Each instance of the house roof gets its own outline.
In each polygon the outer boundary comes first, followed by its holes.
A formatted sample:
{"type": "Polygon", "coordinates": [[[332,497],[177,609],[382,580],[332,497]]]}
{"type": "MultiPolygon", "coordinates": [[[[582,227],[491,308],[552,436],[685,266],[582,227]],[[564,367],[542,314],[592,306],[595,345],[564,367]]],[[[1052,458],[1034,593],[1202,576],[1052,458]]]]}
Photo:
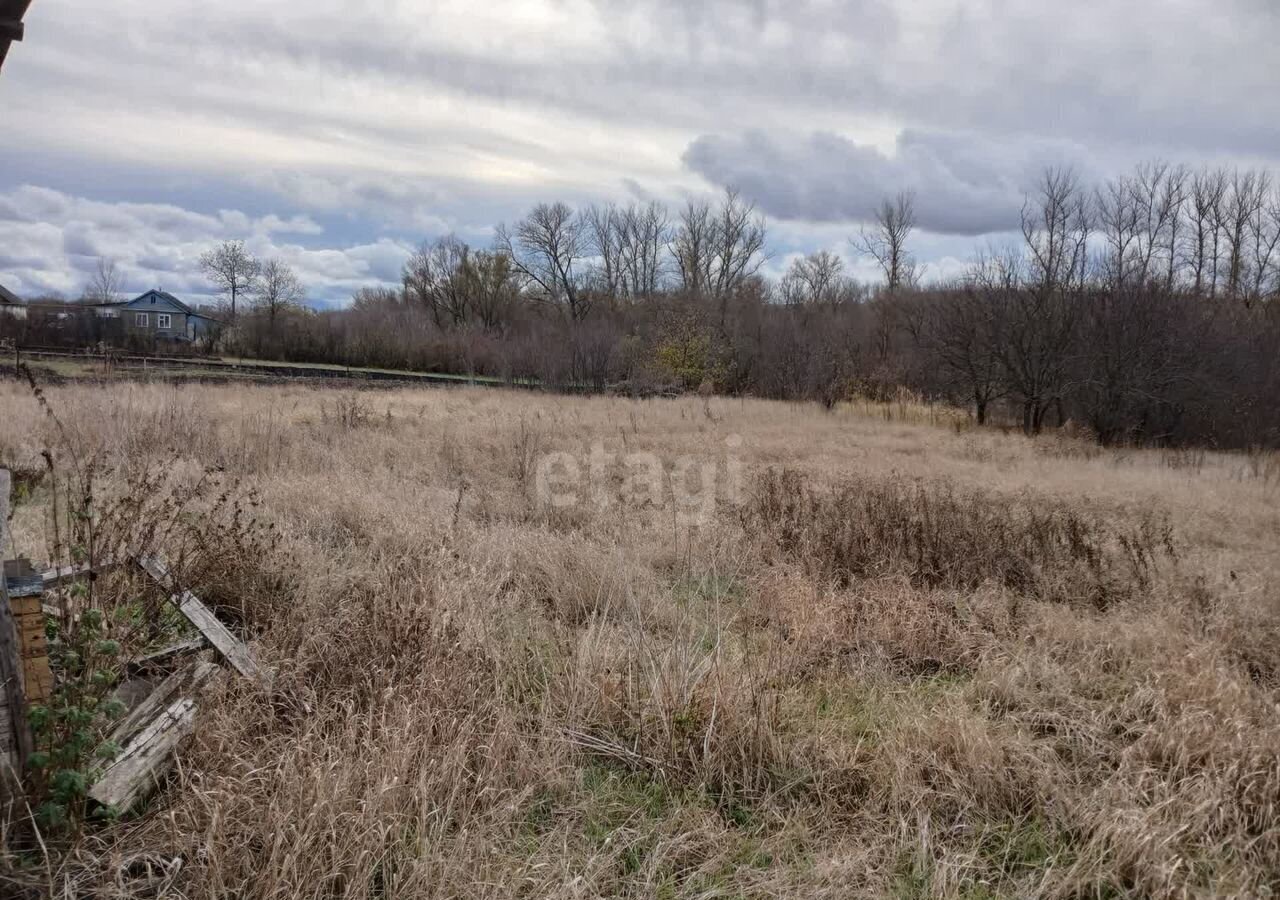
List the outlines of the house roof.
{"type": "Polygon", "coordinates": [[[0,285],[0,304],[9,305],[19,305],[23,303],[17,295],[10,291],[2,285],[0,285]]]}
{"type": "Polygon", "coordinates": [[[65,308],[77,310],[88,310],[99,308],[118,306],[123,304],[89,302],[74,300],[43,298],[38,298],[23,304],[30,307],[50,307],[65,308]]]}
{"type": "Polygon", "coordinates": [[[145,292],[132,300],[126,302],[121,305],[131,306],[149,297],[153,296],[170,304],[180,311],[189,315],[196,315],[195,311],[182,302],[175,296],[158,288],[145,292]]]}

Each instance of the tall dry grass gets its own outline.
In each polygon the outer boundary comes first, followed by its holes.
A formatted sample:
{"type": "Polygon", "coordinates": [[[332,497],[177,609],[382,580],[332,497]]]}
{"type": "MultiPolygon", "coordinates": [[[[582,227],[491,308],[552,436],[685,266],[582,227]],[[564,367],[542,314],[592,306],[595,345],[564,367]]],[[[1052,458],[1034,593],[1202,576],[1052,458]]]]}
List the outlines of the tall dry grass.
{"type": "MultiPolygon", "coordinates": [[[[973,897],[1266,896],[1280,890],[1280,496],[1264,459],[1208,453],[1189,461],[1141,451],[1099,452],[1063,436],[1039,440],[912,419],[905,400],[900,413],[737,400],[569,398],[465,389],[341,394],[311,388],[62,387],[48,392],[78,446],[116,480],[163,465],[179,480],[219,466],[253,492],[281,541],[253,558],[228,546],[223,570],[206,575],[226,614],[278,672],[270,692],[228,678],[216,681],[175,779],[140,817],[104,828],[6,883],[38,896],[435,897],[973,897]],[[566,450],[586,461],[594,443],[611,452],[743,462],[744,505],[719,504],[708,522],[683,521],[668,502],[637,501],[620,489],[621,463],[606,472],[604,496],[554,511],[538,504],[535,473],[543,453],[566,450]]],[[[21,388],[0,385],[0,461],[25,469],[56,436],[21,388]]],[[[44,552],[47,488],[35,479],[15,514],[17,541],[34,556],[44,552]]]]}

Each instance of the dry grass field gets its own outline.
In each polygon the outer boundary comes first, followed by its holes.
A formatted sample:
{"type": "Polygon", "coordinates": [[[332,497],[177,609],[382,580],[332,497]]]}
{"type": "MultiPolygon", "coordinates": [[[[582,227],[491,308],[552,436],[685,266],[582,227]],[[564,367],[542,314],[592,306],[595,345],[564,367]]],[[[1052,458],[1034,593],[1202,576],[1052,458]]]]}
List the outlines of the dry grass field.
{"type": "MultiPolygon", "coordinates": [[[[68,386],[47,392],[60,429],[22,385],[0,384],[0,464],[38,473],[44,448],[93,460],[104,492],[165,471],[168,485],[195,482],[209,469],[279,536],[254,551],[229,539],[205,583],[277,676],[268,690],[225,674],[212,684],[174,779],[139,816],[93,828],[43,863],[5,861],[57,896],[122,896],[133,859],[180,860],[159,886],[164,896],[257,898],[548,897],[1265,897],[1280,894],[1280,464],[1266,455],[1100,450],[1082,439],[973,430],[959,417],[909,403],[822,408],[752,400],[575,398],[471,388],[349,393],[303,387],[68,386]]],[[[51,485],[33,474],[13,517],[18,552],[49,558],[51,485]]]]}

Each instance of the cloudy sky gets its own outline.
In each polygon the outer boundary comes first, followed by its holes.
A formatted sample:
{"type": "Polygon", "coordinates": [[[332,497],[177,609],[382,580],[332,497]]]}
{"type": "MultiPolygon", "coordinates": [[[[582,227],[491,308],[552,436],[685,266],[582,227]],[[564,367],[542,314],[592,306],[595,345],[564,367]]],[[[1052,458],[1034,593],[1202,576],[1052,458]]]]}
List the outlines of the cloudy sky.
{"type": "Polygon", "coordinates": [[[1147,158],[1280,166],[1280,8],[1276,0],[861,0],[347,0],[257,0],[233,4],[173,0],[33,0],[24,43],[13,45],[0,78],[0,282],[22,294],[78,294],[100,256],[116,260],[131,292],[158,285],[185,296],[206,291],[194,260],[221,238],[243,238],[257,254],[281,256],[297,267],[315,303],[343,303],[358,286],[395,280],[411,245],[448,231],[487,245],[493,224],[518,217],[538,200],[592,201],[658,198],[673,203],[735,185],[769,216],[773,269],[797,252],[827,247],[854,261],[847,239],[877,200],[902,188],[916,190],[922,227],[913,249],[936,276],[953,272],[977,248],[1015,225],[1026,183],[1046,164],[1069,164],[1095,179],[1147,158]]]}

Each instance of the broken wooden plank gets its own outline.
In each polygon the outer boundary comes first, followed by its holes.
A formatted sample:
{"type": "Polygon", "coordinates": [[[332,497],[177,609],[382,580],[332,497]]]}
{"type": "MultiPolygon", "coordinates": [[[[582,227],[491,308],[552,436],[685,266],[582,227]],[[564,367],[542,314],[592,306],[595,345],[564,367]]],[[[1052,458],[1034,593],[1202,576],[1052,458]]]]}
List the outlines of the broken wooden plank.
{"type": "Polygon", "coordinates": [[[164,560],[155,555],[141,555],[137,559],[139,565],[164,589],[171,592],[170,600],[224,658],[242,675],[250,680],[265,684],[268,679],[257,663],[248,647],[234,635],[198,597],[189,591],[179,593],[171,572],[164,560]]]}
{"type": "Polygon", "coordinates": [[[185,591],[176,600],[181,612],[229,663],[245,678],[265,684],[267,679],[247,645],[229,631],[210,609],[206,606],[191,592],[185,591]]]}
{"type": "Polygon", "coordinates": [[[172,756],[181,740],[193,731],[196,707],[195,700],[184,696],[166,707],[131,740],[119,756],[90,788],[89,797],[96,802],[123,813],[150,794],[172,765],[172,756]]]}
{"type": "Polygon", "coordinates": [[[40,573],[45,590],[49,590],[65,583],[87,575],[97,577],[102,575],[118,567],[121,563],[115,560],[108,559],[94,564],[82,564],[51,568],[40,573]]]}
{"type": "Polygon", "coordinates": [[[127,663],[127,668],[133,672],[143,671],[166,662],[175,657],[188,653],[198,651],[209,644],[203,636],[197,636],[168,646],[150,653],[134,658],[127,663]]]}
{"type": "Polygon", "coordinates": [[[109,740],[124,746],[144,727],[163,711],[185,696],[194,696],[219,668],[214,662],[202,661],[194,665],[174,673],[162,682],[133,710],[118,723],[108,736],[109,740]]]}

